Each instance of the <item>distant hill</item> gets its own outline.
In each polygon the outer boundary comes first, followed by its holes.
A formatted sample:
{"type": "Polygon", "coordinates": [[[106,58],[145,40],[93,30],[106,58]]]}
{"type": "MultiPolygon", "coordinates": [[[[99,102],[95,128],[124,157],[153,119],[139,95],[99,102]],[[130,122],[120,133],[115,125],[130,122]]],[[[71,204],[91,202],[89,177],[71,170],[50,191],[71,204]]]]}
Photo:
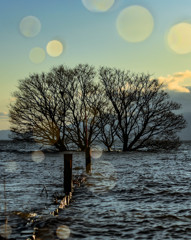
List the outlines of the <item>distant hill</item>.
{"type": "Polygon", "coordinates": [[[0,140],[10,140],[9,136],[10,132],[10,130],[0,130],[0,140]]]}
{"type": "Polygon", "coordinates": [[[185,119],[187,122],[187,127],[180,132],[179,135],[181,140],[191,140],[191,113],[189,112],[185,113],[183,113],[183,115],[185,119]]]}

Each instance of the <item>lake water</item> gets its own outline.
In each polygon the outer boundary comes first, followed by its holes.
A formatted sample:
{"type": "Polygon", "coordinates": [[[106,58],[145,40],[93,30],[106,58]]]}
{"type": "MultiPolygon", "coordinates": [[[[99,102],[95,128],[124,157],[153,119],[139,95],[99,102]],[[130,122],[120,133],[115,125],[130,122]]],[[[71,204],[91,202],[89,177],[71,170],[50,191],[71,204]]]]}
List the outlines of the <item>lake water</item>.
{"type": "MultiPolygon", "coordinates": [[[[57,216],[50,215],[58,206],[53,200],[55,195],[63,195],[63,153],[48,153],[37,152],[38,147],[26,144],[17,145],[10,142],[0,142],[0,169],[1,173],[0,182],[0,235],[19,240],[25,240],[32,235],[34,230],[38,229],[39,234],[36,240],[77,239],[98,240],[125,239],[191,239],[191,142],[183,143],[179,150],[159,153],[149,152],[132,152],[128,153],[116,152],[97,152],[92,160],[92,171],[87,176],[86,182],[80,186],[75,187],[71,204],[59,212],[57,216]]],[[[85,161],[83,153],[73,152],[73,176],[85,174],[85,161]]]]}

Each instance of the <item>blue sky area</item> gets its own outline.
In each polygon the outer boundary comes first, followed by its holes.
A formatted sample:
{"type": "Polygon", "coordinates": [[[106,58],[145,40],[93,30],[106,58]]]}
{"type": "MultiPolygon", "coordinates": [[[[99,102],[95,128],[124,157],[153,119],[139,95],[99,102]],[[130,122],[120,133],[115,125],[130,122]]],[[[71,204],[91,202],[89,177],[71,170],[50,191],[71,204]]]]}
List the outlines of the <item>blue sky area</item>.
{"type": "Polygon", "coordinates": [[[191,0],[163,0],[159,1],[147,0],[37,0],[30,1],[22,0],[1,0],[0,15],[0,29],[1,33],[0,44],[0,64],[1,68],[0,75],[0,130],[5,129],[9,129],[8,114],[8,105],[15,100],[11,96],[11,92],[15,91],[18,84],[18,79],[23,79],[33,73],[37,73],[49,71],[54,66],[64,64],[72,67],[80,63],[88,63],[98,68],[100,65],[115,67],[130,70],[137,73],[141,72],[153,74],[153,76],[166,83],[166,89],[170,94],[174,100],[177,100],[183,104],[182,112],[189,116],[191,95],[190,96],[191,78],[191,0]]]}

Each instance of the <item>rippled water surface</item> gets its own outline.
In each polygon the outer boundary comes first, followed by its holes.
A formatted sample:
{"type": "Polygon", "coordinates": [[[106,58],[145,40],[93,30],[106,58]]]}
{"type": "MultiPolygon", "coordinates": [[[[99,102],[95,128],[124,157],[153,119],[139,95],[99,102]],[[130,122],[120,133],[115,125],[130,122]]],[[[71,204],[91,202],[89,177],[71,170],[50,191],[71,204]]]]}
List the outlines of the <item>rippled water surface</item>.
{"type": "MultiPolygon", "coordinates": [[[[86,239],[90,240],[107,239],[191,239],[191,143],[184,143],[178,151],[156,153],[146,152],[123,153],[119,152],[104,153],[98,158],[92,160],[92,171],[87,176],[86,182],[80,186],[75,186],[71,205],[60,211],[56,217],[50,214],[59,206],[53,202],[53,195],[63,195],[63,154],[55,153],[36,153],[27,151],[27,146],[19,152],[9,150],[14,147],[10,145],[7,149],[4,145],[9,143],[1,143],[0,162],[1,177],[0,182],[0,232],[4,234],[5,221],[7,218],[7,237],[21,240],[31,236],[34,230],[38,229],[40,240],[53,239],[86,239]]],[[[85,174],[85,161],[83,153],[73,152],[73,176],[85,174]]]]}

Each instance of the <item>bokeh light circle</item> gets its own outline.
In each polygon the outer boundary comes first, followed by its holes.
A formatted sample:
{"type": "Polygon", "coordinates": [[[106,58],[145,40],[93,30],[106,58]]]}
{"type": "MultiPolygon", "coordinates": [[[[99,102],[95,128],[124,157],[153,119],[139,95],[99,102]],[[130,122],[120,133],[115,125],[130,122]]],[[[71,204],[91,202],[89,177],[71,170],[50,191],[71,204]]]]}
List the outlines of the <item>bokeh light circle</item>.
{"type": "Polygon", "coordinates": [[[169,47],[175,52],[179,54],[186,54],[190,52],[191,52],[191,24],[183,22],[182,22],[171,27],[168,33],[167,39],[169,47]]]}
{"type": "Polygon", "coordinates": [[[90,11],[95,12],[105,12],[109,10],[113,5],[115,2],[115,0],[82,0],[83,5],[90,11]]]}
{"type": "Polygon", "coordinates": [[[56,40],[53,40],[49,42],[48,43],[46,47],[47,52],[50,56],[55,57],[57,57],[62,54],[63,50],[63,45],[60,41],[56,40]]]}
{"type": "Polygon", "coordinates": [[[119,35],[125,40],[129,42],[139,42],[143,41],[147,38],[149,37],[153,30],[154,25],[154,21],[152,16],[150,12],[145,8],[141,6],[136,5],[125,8],[121,11],[117,19],[116,25],[119,35]]]}
{"type": "Polygon", "coordinates": [[[70,236],[70,231],[69,227],[65,225],[62,225],[58,227],[56,231],[57,237],[60,239],[68,239],[70,236]]]}
{"type": "Polygon", "coordinates": [[[12,162],[7,162],[6,165],[6,172],[15,172],[17,169],[17,163],[14,161],[10,161],[12,162]]]}
{"type": "Polygon", "coordinates": [[[5,225],[1,225],[0,228],[0,236],[2,236],[4,238],[8,239],[12,232],[12,230],[11,226],[7,225],[9,224],[3,224],[5,225]]]}
{"type": "Polygon", "coordinates": [[[114,188],[117,182],[117,173],[113,165],[108,161],[104,161],[100,159],[99,159],[92,161],[92,165],[91,174],[87,179],[86,185],[87,187],[92,193],[97,194],[103,194],[109,191],[114,188]]]}
{"type": "Polygon", "coordinates": [[[44,49],[38,47],[34,47],[36,48],[31,49],[29,56],[29,57],[31,61],[32,62],[36,64],[38,64],[44,61],[45,57],[45,53],[44,49]]]}
{"type": "Polygon", "coordinates": [[[37,163],[38,163],[42,162],[45,158],[45,156],[43,152],[41,151],[34,151],[32,154],[32,160],[37,163]]]}
{"type": "Polygon", "coordinates": [[[95,146],[90,149],[90,153],[92,158],[97,159],[101,157],[103,152],[103,149],[99,146],[95,146]]]}
{"type": "Polygon", "coordinates": [[[41,28],[41,24],[40,20],[37,17],[33,16],[27,16],[23,18],[20,23],[20,32],[26,37],[34,37],[40,32],[41,28]]]}

